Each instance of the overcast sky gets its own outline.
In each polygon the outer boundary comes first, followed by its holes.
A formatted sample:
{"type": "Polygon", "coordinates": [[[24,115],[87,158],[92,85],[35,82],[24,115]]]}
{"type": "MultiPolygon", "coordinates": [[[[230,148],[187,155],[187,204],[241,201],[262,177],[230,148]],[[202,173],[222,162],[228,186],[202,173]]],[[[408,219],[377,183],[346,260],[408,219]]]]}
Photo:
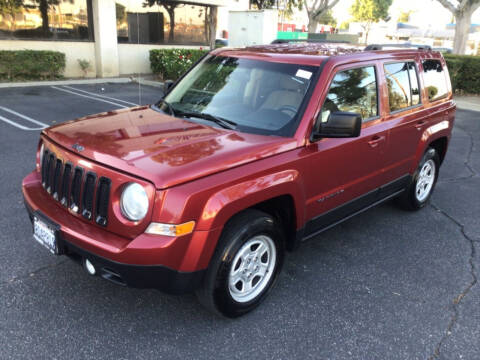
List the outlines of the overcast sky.
{"type": "MultiPolygon", "coordinates": [[[[397,19],[401,11],[414,10],[410,18],[410,23],[420,26],[424,28],[430,26],[433,28],[443,29],[446,23],[451,23],[452,14],[447,10],[436,0],[394,0],[390,10],[391,19],[397,19]]],[[[340,24],[350,18],[350,8],[354,0],[341,0],[337,6],[333,9],[334,15],[338,22],[340,24]]],[[[472,19],[472,23],[480,23],[480,9],[473,14],[472,19]]]]}

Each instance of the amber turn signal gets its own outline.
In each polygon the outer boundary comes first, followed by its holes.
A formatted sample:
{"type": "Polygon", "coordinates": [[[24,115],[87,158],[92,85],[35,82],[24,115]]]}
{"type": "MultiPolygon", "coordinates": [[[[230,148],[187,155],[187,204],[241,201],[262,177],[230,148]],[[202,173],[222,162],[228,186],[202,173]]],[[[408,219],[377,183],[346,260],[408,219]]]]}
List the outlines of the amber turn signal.
{"type": "Polygon", "coordinates": [[[193,231],[195,225],[195,221],[190,221],[185,223],[176,225],[176,224],[151,223],[148,227],[145,232],[149,234],[169,236],[180,236],[184,235],[189,234],[193,231]]]}

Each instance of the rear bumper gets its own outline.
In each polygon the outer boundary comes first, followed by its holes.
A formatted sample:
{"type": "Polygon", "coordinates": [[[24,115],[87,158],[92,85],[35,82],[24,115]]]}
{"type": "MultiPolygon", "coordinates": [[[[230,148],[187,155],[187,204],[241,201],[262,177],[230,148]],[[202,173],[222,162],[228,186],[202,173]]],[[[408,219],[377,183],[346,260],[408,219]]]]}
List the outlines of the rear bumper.
{"type": "Polygon", "coordinates": [[[138,288],[154,288],[169,293],[178,294],[192,292],[200,286],[209,261],[210,246],[216,243],[217,230],[211,232],[199,231],[191,235],[177,238],[161,238],[143,234],[132,240],[123,238],[95,225],[86,223],[71,214],[50,196],[46,192],[42,187],[37,173],[33,172],[24,179],[22,186],[25,203],[31,222],[35,213],[39,212],[59,225],[58,245],[62,253],[76,260],[88,259],[96,267],[98,275],[105,279],[120,285],[138,288]]]}

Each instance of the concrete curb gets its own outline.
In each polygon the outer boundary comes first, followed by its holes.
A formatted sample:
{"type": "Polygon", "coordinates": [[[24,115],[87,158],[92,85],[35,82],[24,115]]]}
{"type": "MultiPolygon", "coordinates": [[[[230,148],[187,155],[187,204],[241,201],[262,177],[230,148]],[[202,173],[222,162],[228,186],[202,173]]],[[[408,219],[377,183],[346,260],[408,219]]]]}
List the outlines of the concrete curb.
{"type": "Polygon", "coordinates": [[[480,111],[480,97],[470,96],[458,96],[453,98],[456,103],[459,109],[476,111],[480,111]]]}
{"type": "Polygon", "coordinates": [[[117,78],[106,78],[84,79],[72,79],[68,80],[48,81],[15,82],[7,83],[0,83],[0,88],[32,87],[41,86],[75,85],[84,84],[91,84],[114,83],[140,83],[140,85],[144,85],[161,88],[163,87],[163,82],[141,78],[129,77],[121,77],[117,78]]]}
{"type": "Polygon", "coordinates": [[[154,87],[163,88],[163,82],[151,80],[144,79],[140,78],[141,79],[133,79],[133,82],[138,83],[139,83],[142,85],[146,85],[154,87]]]}
{"type": "Polygon", "coordinates": [[[0,88],[28,87],[40,86],[69,85],[87,84],[110,83],[129,83],[135,80],[129,77],[121,77],[119,78],[112,78],[78,79],[65,80],[51,81],[42,81],[22,82],[0,83],[0,88]]]}

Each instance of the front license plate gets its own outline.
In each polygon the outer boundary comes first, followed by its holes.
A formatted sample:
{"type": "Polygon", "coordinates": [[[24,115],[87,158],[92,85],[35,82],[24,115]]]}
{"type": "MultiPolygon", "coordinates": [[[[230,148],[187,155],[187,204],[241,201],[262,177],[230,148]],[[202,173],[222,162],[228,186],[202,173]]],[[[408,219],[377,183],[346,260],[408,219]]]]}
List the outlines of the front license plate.
{"type": "Polygon", "coordinates": [[[52,226],[48,224],[38,217],[34,215],[33,230],[33,235],[34,239],[47,248],[50,252],[54,254],[58,254],[58,250],[57,241],[56,230],[52,226]]]}

